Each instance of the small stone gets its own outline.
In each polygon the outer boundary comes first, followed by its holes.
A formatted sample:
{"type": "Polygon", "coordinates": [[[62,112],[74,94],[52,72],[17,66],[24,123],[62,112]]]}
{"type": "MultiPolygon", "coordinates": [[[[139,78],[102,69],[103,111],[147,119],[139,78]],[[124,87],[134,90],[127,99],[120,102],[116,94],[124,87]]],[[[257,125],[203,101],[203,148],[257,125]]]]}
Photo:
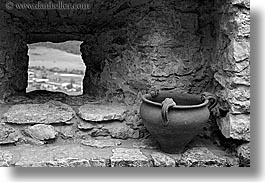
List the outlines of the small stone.
{"type": "Polygon", "coordinates": [[[79,129],[90,130],[96,127],[95,124],[90,123],[90,122],[81,121],[77,124],[79,125],[77,126],[79,129]]]}
{"type": "Polygon", "coordinates": [[[93,139],[89,139],[81,141],[81,144],[88,146],[99,148],[104,148],[117,146],[122,144],[121,143],[119,140],[107,139],[99,139],[101,140],[93,139]]]}
{"type": "Polygon", "coordinates": [[[115,120],[119,120],[121,121],[125,119],[126,111],[127,111],[124,105],[117,105],[111,104],[113,105],[94,104],[86,104],[82,106],[81,106],[78,113],[81,118],[88,121],[100,122],[104,121],[115,120]]]}
{"type": "Polygon", "coordinates": [[[56,126],[55,128],[58,133],[61,137],[65,139],[69,138],[73,138],[75,136],[75,132],[77,129],[72,125],[65,125],[61,126],[56,126]]]}
{"type": "Polygon", "coordinates": [[[0,151],[0,167],[11,167],[11,165],[13,158],[13,154],[11,152],[7,151],[0,151]]]}
{"type": "Polygon", "coordinates": [[[70,120],[75,116],[75,113],[71,107],[58,101],[50,101],[44,104],[21,104],[12,106],[4,115],[5,123],[26,124],[43,124],[60,123],[71,124],[74,122],[70,120]]]}
{"type": "Polygon", "coordinates": [[[239,146],[236,150],[237,151],[237,155],[239,158],[239,166],[242,167],[250,167],[250,143],[245,143],[247,144],[243,144],[239,146]]]}
{"type": "Polygon", "coordinates": [[[151,154],[152,160],[153,158],[154,166],[157,167],[175,167],[176,163],[174,159],[169,156],[159,152],[155,152],[151,154]]]}
{"type": "Polygon", "coordinates": [[[11,127],[6,125],[7,124],[1,123],[0,124],[0,144],[7,144],[14,143],[18,141],[18,136],[14,128],[11,127]]]}
{"type": "Polygon", "coordinates": [[[114,138],[121,139],[127,139],[129,138],[138,139],[140,135],[139,130],[135,130],[131,128],[131,127],[127,125],[123,122],[114,122],[106,124],[102,127],[108,131],[110,136],[114,138]]]}
{"type": "Polygon", "coordinates": [[[229,113],[226,116],[226,117],[220,119],[218,122],[219,127],[223,135],[227,138],[231,138],[241,140],[250,141],[250,115],[248,114],[240,114],[236,115],[229,113]]]}
{"type": "Polygon", "coordinates": [[[141,149],[135,149],[121,148],[117,148],[112,150],[113,154],[110,158],[111,163],[111,167],[151,167],[152,165],[151,161],[139,150],[141,149]]]}
{"type": "Polygon", "coordinates": [[[25,128],[24,130],[25,134],[33,138],[34,139],[41,140],[41,141],[45,140],[54,139],[56,138],[57,132],[54,127],[50,125],[41,124],[37,124],[32,126],[25,128]]]}
{"type": "Polygon", "coordinates": [[[232,156],[230,157],[223,155],[220,154],[218,155],[214,153],[205,147],[195,147],[193,148],[188,150],[184,152],[179,162],[179,165],[182,167],[238,167],[238,160],[232,156]]]}
{"type": "Polygon", "coordinates": [[[234,41],[234,57],[236,62],[239,62],[250,57],[250,45],[249,41],[245,41],[241,42],[234,41]]]}
{"type": "Polygon", "coordinates": [[[40,146],[45,144],[45,142],[43,141],[37,140],[33,138],[27,137],[22,137],[18,142],[18,144],[27,144],[36,146],[40,146]]]}

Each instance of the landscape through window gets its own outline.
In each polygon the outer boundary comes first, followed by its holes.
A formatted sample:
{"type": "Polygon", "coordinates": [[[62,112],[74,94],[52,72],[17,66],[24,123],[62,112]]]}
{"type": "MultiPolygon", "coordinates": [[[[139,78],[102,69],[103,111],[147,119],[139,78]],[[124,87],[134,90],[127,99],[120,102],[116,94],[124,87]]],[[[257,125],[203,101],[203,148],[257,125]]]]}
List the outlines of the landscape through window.
{"type": "Polygon", "coordinates": [[[83,78],[85,70],[85,66],[81,57],[80,46],[82,42],[78,41],[67,41],[61,43],[43,42],[31,44],[28,44],[29,65],[28,74],[28,86],[26,91],[28,92],[36,90],[45,90],[52,91],[61,92],[65,93],[69,95],[81,95],[83,90],[82,83],[83,78]]]}

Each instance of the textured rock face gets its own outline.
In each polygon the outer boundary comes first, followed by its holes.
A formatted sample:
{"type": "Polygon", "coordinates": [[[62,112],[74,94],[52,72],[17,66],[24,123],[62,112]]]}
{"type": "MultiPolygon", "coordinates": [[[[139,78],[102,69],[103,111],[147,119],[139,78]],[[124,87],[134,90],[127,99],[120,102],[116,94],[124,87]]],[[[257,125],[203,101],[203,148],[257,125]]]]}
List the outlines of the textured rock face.
{"type": "Polygon", "coordinates": [[[0,144],[5,144],[14,143],[18,140],[18,136],[15,129],[11,127],[6,125],[7,124],[1,123],[0,124],[0,144]]]}
{"type": "Polygon", "coordinates": [[[88,146],[100,148],[112,147],[116,146],[121,145],[121,142],[119,140],[107,139],[86,139],[88,140],[83,140],[81,143],[86,146],[88,146]]]}
{"type": "Polygon", "coordinates": [[[239,166],[244,167],[250,167],[250,143],[246,143],[241,145],[237,148],[237,155],[239,158],[239,166]]]}
{"type": "Polygon", "coordinates": [[[110,159],[111,161],[111,167],[150,167],[151,165],[151,163],[149,159],[138,149],[137,149],[117,148],[112,150],[113,154],[110,159]]]}
{"type": "Polygon", "coordinates": [[[27,129],[24,129],[25,134],[37,140],[41,140],[41,141],[45,140],[54,139],[56,138],[57,133],[54,127],[50,125],[38,124],[32,126],[25,128],[27,129]]]}
{"type": "Polygon", "coordinates": [[[88,121],[100,122],[112,120],[118,120],[123,121],[125,117],[126,107],[121,105],[117,105],[99,104],[85,104],[79,108],[79,113],[78,113],[81,118],[88,121]]]}
{"type": "MultiPolygon", "coordinates": [[[[0,104],[9,101],[11,95],[25,93],[27,84],[28,57],[27,53],[28,49],[27,44],[42,41],[60,42],[70,40],[79,40],[84,42],[81,46],[82,58],[86,66],[86,73],[83,81],[84,93],[88,95],[87,98],[67,100],[63,93],[54,100],[72,102],[79,106],[90,101],[88,97],[92,96],[98,96],[109,101],[120,101],[128,105],[139,105],[142,94],[154,86],[163,89],[172,89],[192,93],[200,93],[204,91],[216,92],[220,99],[220,110],[227,111],[227,115],[218,120],[218,126],[225,137],[239,140],[250,141],[250,0],[231,0],[223,1],[207,0],[203,1],[191,0],[159,0],[155,1],[123,0],[110,1],[106,0],[83,0],[94,8],[89,11],[67,11],[47,10],[29,11],[0,9],[0,104]]],[[[125,108],[94,107],[90,104],[80,107],[79,113],[80,117],[87,121],[79,121],[76,128],[73,120],[75,113],[70,107],[59,102],[50,102],[43,104],[38,104],[51,100],[52,97],[44,97],[39,100],[32,97],[31,104],[22,104],[13,106],[4,116],[3,122],[16,125],[31,124],[42,124],[43,129],[50,134],[51,128],[43,127],[43,124],[74,124],[69,128],[62,126],[54,126],[58,131],[59,135],[65,138],[74,138],[77,130],[84,132],[89,137],[107,136],[120,139],[137,138],[143,138],[144,128],[136,114],[124,121],[125,108]],[[127,120],[138,120],[132,123],[127,120]]],[[[41,161],[31,164],[38,166],[104,166],[108,165],[117,166],[147,166],[151,164],[136,150],[119,149],[114,151],[113,161],[95,158],[94,162],[68,157],[54,161],[50,159],[45,162],[41,161]],[[132,152],[139,156],[139,161],[132,157],[128,160],[118,159],[120,154],[126,158],[130,155],[134,156],[132,152]]],[[[231,166],[224,158],[220,158],[209,151],[202,149],[196,150],[183,154],[182,166],[231,166]]],[[[7,125],[0,125],[0,144],[16,143],[17,139],[16,132],[7,125]]],[[[154,154],[152,160],[157,165],[172,165],[167,163],[167,157],[154,154]]],[[[249,146],[238,150],[238,156],[248,163],[249,146]]],[[[134,144],[135,148],[155,149],[155,145],[150,145],[143,140],[134,144]]],[[[45,132],[41,134],[34,134],[40,139],[46,139],[54,136],[45,132]]],[[[26,143],[41,144],[44,143],[28,137],[26,143]]],[[[39,133],[39,127],[31,126],[35,132],[39,133]]],[[[27,103],[23,95],[19,101],[27,103]]],[[[5,7],[3,0],[0,7],[5,7]]],[[[22,161],[21,166],[26,165],[22,161]]]]}
{"type": "Polygon", "coordinates": [[[217,41],[215,60],[213,61],[212,68],[215,72],[214,77],[221,87],[217,91],[217,95],[224,101],[225,101],[228,109],[228,113],[226,117],[221,119],[218,121],[220,129],[225,137],[230,138],[250,141],[250,0],[230,0],[219,4],[217,3],[219,15],[217,15],[218,20],[216,28],[217,36],[217,41]]]}
{"type": "Polygon", "coordinates": [[[3,167],[9,167],[11,165],[13,158],[13,157],[12,153],[11,153],[7,151],[2,151],[4,152],[0,151],[0,166],[3,167]]]}
{"type": "MultiPolygon", "coordinates": [[[[139,92],[148,90],[153,84],[169,90],[175,88],[186,91],[198,93],[207,89],[210,85],[212,74],[209,68],[213,38],[210,26],[205,26],[210,19],[208,13],[212,6],[212,1],[204,4],[193,0],[184,1],[178,0],[164,1],[160,0],[154,1],[149,0],[140,2],[136,0],[110,2],[106,0],[100,1],[93,1],[85,0],[81,2],[90,4],[91,11],[84,10],[76,11],[39,10],[28,13],[21,10],[13,11],[5,9],[1,10],[1,21],[0,25],[3,30],[0,36],[2,41],[0,59],[0,96],[1,100],[14,93],[25,92],[27,85],[28,48],[26,44],[43,41],[50,41],[57,42],[69,40],[77,40],[84,41],[81,47],[82,57],[87,68],[83,84],[85,94],[122,98],[128,103],[134,103],[139,92]]],[[[4,1],[0,6],[5,7],[4,1]]]]}
{"type": "Polygon", "coordinates": [[[51,101],[44,104],[23,104],[15,105],[10,108],[7,113],[4,114],[4,120],[6,123],[25,124],[45,124],[58,123],[62,123],[71,124],[72,123],[71,118],[72,120],[75,115],[75,113],[70,106],[67,105],[57,101],[51,101]]]}
{"type": "Polygon", "coordinates": [[[222,156],[221,157],[212,152],[208,149],[204,147],[196,147],[198,148],[189,149],[186,151],[185,151],[180,160],[179,163],[180,166],[191,167],[234,167],[238,166],[238,162],[236,158],[233,158],[222,156]]]}
{"type": "Polygon", "coordinates": [[[174,159],[167,155],[157,152],[153,153],[152,152],[151,156],[153,160],[155,168],[156,167],[175,167],[176,163],[176,161],[174,159]]]}
{"type": "Polygon", "coordinates": [[[219,125],[224,136],[228,138],[232,138],[240,140],[250,141],[250,116],[245,114],[235,115],[229,113],[227,116],[221,119],[219,125]]]}

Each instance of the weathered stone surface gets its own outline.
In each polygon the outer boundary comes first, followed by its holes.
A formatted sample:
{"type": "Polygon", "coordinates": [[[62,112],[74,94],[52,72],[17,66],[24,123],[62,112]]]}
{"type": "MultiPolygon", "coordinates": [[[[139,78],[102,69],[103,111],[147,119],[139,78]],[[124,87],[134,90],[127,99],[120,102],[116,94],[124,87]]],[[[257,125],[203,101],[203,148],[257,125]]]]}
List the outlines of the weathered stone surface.
{"type": "Polygon", "coordinates": [[[10,166],[12,163],[13,158],[13,154],[11,152],[7,151],[0,151],[0,167],[10,167],[10,166]]]}
{"type": "Polygon", "coordinates": [[[152,160],[153,158],[154,166],[157,167],[175,167],[176,163],[176,161],[174,159],[167,155],[159,152],[155,152],[151,154],[152,160]]]}
{"type": "Polygon", "coordinates": [[[147,139],[142,139],[134,143],[133,142],[133,147],[136,148],[151,149],[158,149],[159,147],[159,146],[158,142],[153,139],[149,139],[149,138],[147,139]]]}
{"type": "Polygon", "coordinates": [[[99,127],[94,124],[90,122],[81,121],[77,123],[79,124],[76,126],[80,129],[90,130],[96,127],[99,127]]]}
{"type": "Polygon", "coordinates": [[[44,104],[21,104],[15,105],[10,108],[7,113],[4,114],[4,118],[6,123],[25,124],[45,124],[58,123],[62,123],[71,124],[72,123],[71,119],[75,116],[75,113],[71,107],[58,101],[51,101],[44,104]]]}
{"type": "Polygon", "coordinates": [[[15,163],[15,166],[18,167],[91,167],[89,160],[85,159],[72,158],[70,157],[71,158],[66,158],[53,160],[49,161],[40,161],[31,163],[28,161],[19,161],[15,163]]]}
{"type": "Polygon", "coordinates": [[[81,141],[81,145],[82,144],[86,146],[89,146],[99,148],[104,148],[117,146],[122,144],[121,143],[119,140],[107,139],[94,139],[90,138],[92,139],[88,139],[81,141]]]}
{"type": "Polygon", "coordinates": [[[235,41],[234,44],[234,56],[235,62],[239,62],[248,58],[249,58],[250,52],[250,42],[248,41],[240,41],[242,42],[235,41]]]}
{"type": "Polygon", "coordinates": [[[246,8],[250,8],[250,0],[232,0],[232,4],[235,5],[240,5],[245,7],[246,8]]]}
{"type": "Polygon", "coordinates": [[[0,144],[7,144],[14,143],[18,141],[18,134],[17,134],[15,129],[3,123],[0,123],[0,144]]]}
{"type": "Polygon", "coordinates": [[[235,114],[228,113],[226,116],[226,117],[220,119],[218,123],[220,129],[223,135],[227,138],[231,138],[235,139],[242,140],[250,141],[250,115],[243,114],[237,115],[233,115],[235,114]]]}
{"type": "Polygon", "coordinates": [[[112,150],[113,154],[110,158],[111,163],[111,167],[151,167],[152,165],[150,160],[138,149],[119,148],[117,148],[112,150]]]}
{"type": "Polygon", "coordinates": [[[102,158],[93,158],[95,159],[90,159],[91,168],[92,167],[110,167],[110,159],[102,158]]]}
{"type": "Polygon", "coordinates": [[[15,159],[13,166],[24,167],[79,167],[102,166],[110,166],[108,161],[111,155],[111,149],[105,148],[107,149],[99,149],[82,146],[79,144],[64,144],[62,145],[55,145],[37,146],[39,147],[33,146],[28,146],[22,145],[12,149],[12,153],[15,159]]]}
{"type": "Polygon", "coordinates": [[[35,124],[37,125],[30,126],[24,129],[24,133],[29,136],[35,139],[43,141],[44,140],[55,139],[57,134],[57,132],[54,127],[50,125],[40,124],[35,124]]]}
{"type": "MultiPolygon", "coordinates": [[[[94,125],[92,129],[89,128],[91,127],[90,123],[87,129],[91,131],[88,132],[94,137],[103,136],[111,136],[112,138],[123,139],[133,138],[136,139],[140,137],[140,131],[136,129],[130,128],[132,127],[128,125],[124,122],[115,121],[113,122],[105,122],[104,124],[102,123],[94,125]]],[[[86,124],[84,124],[83,127],[84,129],[86,124]]]]}
{"type": "Polygon", "coordinates": [[[79,112],[78,113],[81,118],[88,121],[100,122],[104,121],[115,120],[120,120],[120,121],[124,120],[126,112],[126,107],[122,105],[116,105],[94,104],[85,104],[79,108],[79,112]]]}
{"type": "Polygon", "coordinates": [[[72,138],[74,138],[76,130],[77,130],[75,126],[71,125],[64,125],[62,126],[56,126],[55,129],[58,133],[58,137],[59,136],[65,139],[72,138]]]}
{"type": "Polygon", "coordinates": [[[217,35],[216,40],[216,46],[215,59],[213,61],[211,66],[215,73],[214,76],[215,80],[220,84],[216,94],[220,96],[222,101],[219,105],[227,105],[229,112],[227,116],[218,121],[219,127],[225,137],[249,141],[250,139],[250,120],[249,116],[250,110],[250,0],[233,0],[231,1],[216,1],[217,11],[219,15],[215,14],[219,21],[216,30],[217,35]]]}
{"type": "Polygon", "coordinates": [[[247,144],[243,144],[238,147],[237,147],[236,151],[237,149],[237,155],[239,158],[239,166],[242,167],[250,167],[250,143],[245,143],[247,144]]]}
{"type": "Polygon", "coordinates": [[[183,154],[179,162],[179,166],[184,167],[237,167],[238,165],[238,160],[234,157],[229,157],[222,155],[218,155],[214,153],[205,147],[194,147],[196,148],[189,149],[183,153],[183,154]]]}
{"type": "Polygon", "coordinates": [[[124,123],[120,123],[116,122],[115,123],[107,125],[106,124],[103,128],[107,130],[110,134],[111,137],[119,139],[125,139],[132,138],[136,139],[139,138],[139,130],[135,130],[130,127],[124,123]]]}

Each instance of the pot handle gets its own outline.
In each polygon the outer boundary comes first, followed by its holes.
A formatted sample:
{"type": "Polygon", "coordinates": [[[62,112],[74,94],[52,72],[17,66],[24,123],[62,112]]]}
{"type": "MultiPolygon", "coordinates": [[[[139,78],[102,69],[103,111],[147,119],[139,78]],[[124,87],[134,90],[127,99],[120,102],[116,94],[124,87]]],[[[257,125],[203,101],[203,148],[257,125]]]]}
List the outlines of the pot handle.
{"type": "Polygon", "coordinates": [[[213,94],[208,92],[204,92],[201,97],[202,101],[203,101],[207,99],[208,99],[210,104],[208,105],[208,109],[211,111],[217,104],[217,97],[213,94]]]}
{"type": "Polygon", "coordinates": [[[165,99],[162,103],[162,108],[161,112],[162,118],[162,124],[164,127],[168,126],[169,122],[168,115],[168,111],[170,107],[176,106],[176,104],[172,98],[165,98],[165,99]]]}

